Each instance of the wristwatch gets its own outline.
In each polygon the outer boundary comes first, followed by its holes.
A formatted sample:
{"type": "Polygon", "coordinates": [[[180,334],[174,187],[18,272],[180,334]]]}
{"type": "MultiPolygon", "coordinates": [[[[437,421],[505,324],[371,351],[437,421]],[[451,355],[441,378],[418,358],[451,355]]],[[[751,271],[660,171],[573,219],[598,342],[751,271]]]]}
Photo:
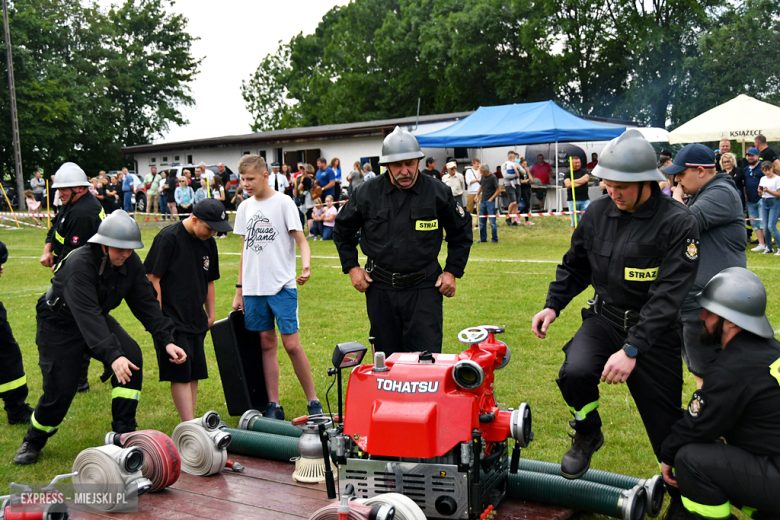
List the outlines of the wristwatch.
{"type": "Polygon", "coordinates": [[[635,359],[637,358],[639,353],[638,349],[634,346],[628,343],[626,343],[622,348],[622,349],[629,358],[635,359]]]}

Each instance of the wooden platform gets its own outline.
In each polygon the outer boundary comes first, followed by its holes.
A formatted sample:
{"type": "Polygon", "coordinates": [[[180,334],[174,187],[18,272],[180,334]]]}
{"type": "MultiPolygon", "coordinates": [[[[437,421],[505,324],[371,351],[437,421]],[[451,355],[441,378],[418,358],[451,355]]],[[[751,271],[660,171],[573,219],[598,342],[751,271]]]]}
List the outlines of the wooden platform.
{"type": "MultiPolygon", "coordinates": [[[[277,519],[281,520],[306,519],[316,510],[333,502],[327,498],[324,484],[312,485],[295,483],[291,477],[294,468],[292,464],[268,461],[231,454],[230,459],[245,465],[245,473],[233,473],[228,471],[209,477],[198,477],[182,473],[180,479],[171,487],[161,492],[144,494],[139,500],[139,509],[137,513],[101,513],[71,510],[70,518],[78,520],[98,520],[108,518],[116,518],[128,520],[179,520],[197,518],[219,520],[250,519],[277,519]]],[[[570,509],[507,499],[503,501],[498,509],[497,520],[566,520],[574,514],[570,509]]]]}

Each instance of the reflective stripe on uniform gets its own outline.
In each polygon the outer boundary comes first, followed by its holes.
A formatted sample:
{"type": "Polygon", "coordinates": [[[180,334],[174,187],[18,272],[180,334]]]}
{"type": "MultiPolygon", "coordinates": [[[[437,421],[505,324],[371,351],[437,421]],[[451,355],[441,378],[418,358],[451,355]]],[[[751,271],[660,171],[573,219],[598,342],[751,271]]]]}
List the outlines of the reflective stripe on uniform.
{"type": "Polygon", "coordinates": [[[577,420],[584,420],[590,412],[594,411],[599,405],[599,401],[597,400],[584,406],[581,410],[577,410],[573,407],[569,407],[570,411],[574,414],[577,420]]]}
{"type": "Polygon", "coordinates": [[[38,422],[35,416],[34,411],[30,418],[31,422],[31,425],[35,428],[37,429],[48,433],[56,429],[59,426],[50,426],[52,427],[45,426],[38,422]]]}
{"type": "Polygon", "coordinates": [[[99,214],[99,217],[101,221],[105,219],[106,217],[105,211],[102,207],[101,210],[99,214]]]}
{"type": "Polygon", "coordinates": [[[56,273],[63,264],[72,253],[76,251],[76,249],[72,249],[60,262],[58,262],[54,272],[56,273]]]}
{"type": "Polygon", "coordinates": [[[121,398],[125,399],[138,400],[140,399],[140,391],[138,390],[122,387],[115,387],[112,391],[112,399],[121,398]]]}
{"type": "Polygon", "coordinates": [[[731,514],[731,507],[729,502],[719,505],[705,505],[697,503],[683,496],[681,496],[684,507],[690,512],[697,514],[707,518],[717,519],[726,518],[730,518],[731,514]]]}
{"type": "Polygon", "coordinates": [[[769,366],[770,370],[770,375],[775,378],[778,382],[780,385],[780,358],[773,363],[769,366]]]}
{"type": "Polygon", "coordinates": [[[0,394],[13,390],[22,386],[26,384],[26,375],[23,375],[22,377],[4,384],[0,384],[0,394]]]}
{"type": "Polygon", "coordinates": [[[60,243],[64,245],[64,237],[61,236],[57,230],[55,233],[55,239],[60,243]]]}

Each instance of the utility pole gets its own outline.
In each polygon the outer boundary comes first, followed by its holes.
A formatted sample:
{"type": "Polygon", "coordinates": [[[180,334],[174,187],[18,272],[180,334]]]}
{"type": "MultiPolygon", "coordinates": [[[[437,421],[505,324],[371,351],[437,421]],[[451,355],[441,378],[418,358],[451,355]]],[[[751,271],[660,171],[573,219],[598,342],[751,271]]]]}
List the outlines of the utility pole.
{"type": "Polygon", "coordinates": [[[25,209],[25,204],[23,195],[24,187],[20,146],[15,88],[12,59],[12,54],[9,25],[7,4],[7,0],[2,0],[3,4],[3,9],[5,36],[5,41],[7,52],[7,59],[9,86],[13,140],[18,207],[21,210],[25,209]]]}

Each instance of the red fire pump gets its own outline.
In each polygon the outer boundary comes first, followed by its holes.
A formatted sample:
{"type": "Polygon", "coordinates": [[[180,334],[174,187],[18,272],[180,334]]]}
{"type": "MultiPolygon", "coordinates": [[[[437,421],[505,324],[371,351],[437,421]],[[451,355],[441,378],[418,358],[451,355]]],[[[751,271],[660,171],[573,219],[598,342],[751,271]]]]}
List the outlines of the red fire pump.
{"type": "Polygon", "coordinates": [[[333,439],[340,460],[339,485],[343,493],[347,483],[354,486],[356,496],[367,498],[383,493],[402,493],[416,502],[428,518],[451,518],[474,519],[490,505],[496,506],[505,495],[510,461],[508,457],[508,437],[516,440],[511,463],[515,472],[521,450],[533,439],[530,407],[524,403],[517,409],[499,409],[494,392],[494,372],[508,365],[511,354],[509,347],[494,337],[505,329],[495,326],[482,326],[462,330],[457,338],[471,348],[459,354],[395,353],[385,360],[384,353],[376,352],[374,365],[357,365],[350,375],[346,397],[343,434],[333,439]]]}

